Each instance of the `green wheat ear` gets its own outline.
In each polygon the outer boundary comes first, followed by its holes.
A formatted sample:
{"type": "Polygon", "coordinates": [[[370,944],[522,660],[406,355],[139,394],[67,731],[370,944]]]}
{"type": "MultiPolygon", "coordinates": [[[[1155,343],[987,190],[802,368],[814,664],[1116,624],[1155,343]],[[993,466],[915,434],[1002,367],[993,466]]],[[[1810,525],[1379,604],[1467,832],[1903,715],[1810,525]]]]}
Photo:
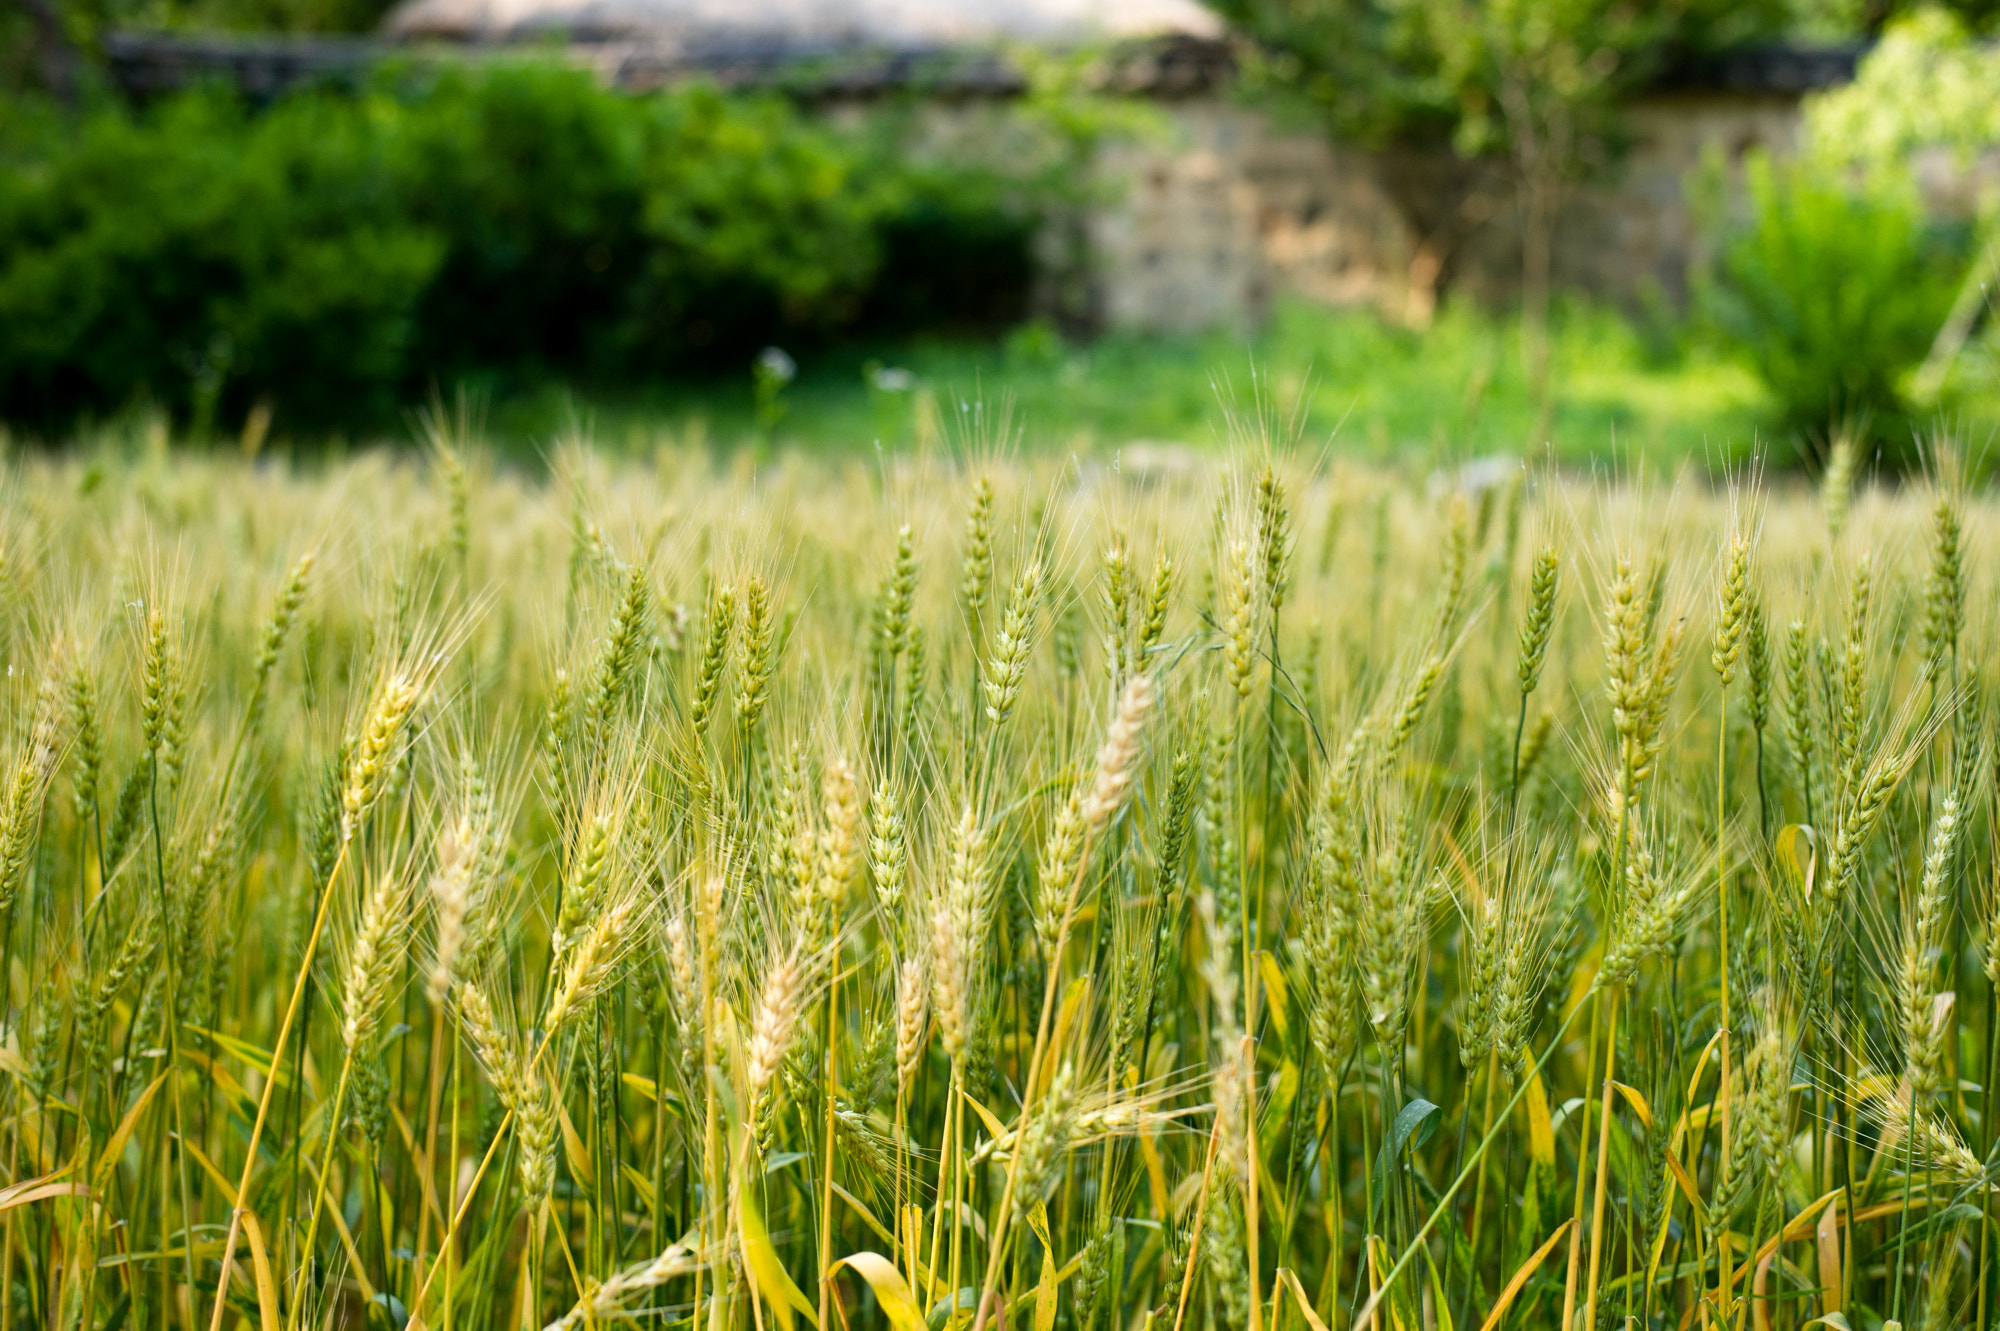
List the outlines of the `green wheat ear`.
{"type": "Polygon", "coordinates": [[[735,470],[691,442],[637,461],[564,444],[553,482],[435,449],[429,466],[365,452],[295,467],[205,454],[105,466],[87,494],[63,456],[10,455],[0,523],[0,1023],[20,1101],[0,1137],[0,1296],[20,1319],[202,1326],[343,1316],[372,1298],[431,1329],[670,1320],[711,1331],[838,1325],[1245,1331],[1251,1324],[1541,1326],[1566,1301],[1610,1324],[1986,1321],[2000,1252],[1972,1229],[1995,1204],[1986,1093],[2000,1056],[2000,902],[1993,901],[1993,505],[1958,472],[1858,495],[1859,435],[1839,442],[1822,490],[1776,478],[1747,525],[1728,491],[1565,478],[1425,494],[1422,475],[1337,461],[1324,476],[1278,466],[1276,446],[1148,477],[1023,453],[965,475],[952,458],[780,458],[735,470]],[[1589,625],[1563,603],[1578,572],[1594,587],[1589,625]]]}
{"type": "Polygon", "coordinates": [[[1559,549],[1552,543],[1542,546],[1537,552],[1531,573],[1528,604],[1521,626],[1516,674],[1520,692],[1525,696],[1534,693],[1539,686],[1544,663],[1554,627],[1561,557],[1559,549]]]}

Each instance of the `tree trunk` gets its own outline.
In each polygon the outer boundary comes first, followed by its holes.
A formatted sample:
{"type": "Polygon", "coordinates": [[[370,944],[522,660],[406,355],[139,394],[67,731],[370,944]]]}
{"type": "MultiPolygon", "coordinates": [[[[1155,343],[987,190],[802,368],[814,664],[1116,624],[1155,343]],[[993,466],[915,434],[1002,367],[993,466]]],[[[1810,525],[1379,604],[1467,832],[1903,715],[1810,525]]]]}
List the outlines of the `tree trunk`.
{"type": "Polygon", "coordinates": [[[1523,237],[1522,304],[1522,338],[1524,366],[1531,398],[1536,408],[1536,441],[1547,432],[1551,416],[1549,384],[1549,345],[1548,316],[1550,299],[1552,235],[1554,216],[1554,182],[1530,177],[1521,182],[1523,237]]]}
{"type": "Polygon", "coordinates": [[[1516,68],[1501,80],[1500,100],[1508,131],[1522,235],[1522,343],[1524,371],[1536,410],[1535,438],[1527,442],[1534,444],[1546,436],[1552,417],[1548,320],[1552,281],[1553,232],[1560,203],[1563,164],[1570,159],[1572,124],[1568,108],[1559,95],[1547,98],[1547,105],[1537,108],[1532,71],[1516,68]]]}
{"type": "Polygon", "coordinates": [[[1467,237],[1493,214],[1493,201],[1479,187],[1475,172],[1464,163],[1449,158],[1393,154],[1381,158],[1380,182],[1411,243],[1400,307],[1404,324],[1416,330],[1427,328],[1434,317],[1441,293],[1450,278],[1452,259],[1467,237]]]}
{"type": "Polygon", "coordinates": [[[77,53],[53,0],[17,0],[34,28],[36,59],[42,81],[47,91],[64,105],[73,105],[76,97],[77,53]]]}

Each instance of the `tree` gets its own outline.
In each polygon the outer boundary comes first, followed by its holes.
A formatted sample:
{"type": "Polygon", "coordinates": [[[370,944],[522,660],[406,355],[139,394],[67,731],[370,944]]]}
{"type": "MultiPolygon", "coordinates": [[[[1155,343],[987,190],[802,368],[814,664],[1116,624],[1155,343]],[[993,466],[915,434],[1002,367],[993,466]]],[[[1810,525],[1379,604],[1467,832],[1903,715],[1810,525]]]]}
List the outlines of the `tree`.
{"type": "MultiPolygon", "coordinates": [[[[1515,198],[1522,234],[1523,355],[1536,397],[1546,404],[1548,299],[1554,224],[1566,189],[1613,158],[1618,102],[1678,55],[1772,34],[1786,19],[1785,0],[1251,0],[1204,0],[1250,43],[1245,69],[1250,82],[1309,108],[1337,139],[1375,149],[1453,150],[1461,160],[1490,160],[1503,167],[1515,198]]],[[[1409,278],[1411,315],[1427,319],[1455,243],[1485,216],[1467,197],[1438,199],[1435,180],[1393,172],[1386,183],[1413,239],[1409,278]]]]}

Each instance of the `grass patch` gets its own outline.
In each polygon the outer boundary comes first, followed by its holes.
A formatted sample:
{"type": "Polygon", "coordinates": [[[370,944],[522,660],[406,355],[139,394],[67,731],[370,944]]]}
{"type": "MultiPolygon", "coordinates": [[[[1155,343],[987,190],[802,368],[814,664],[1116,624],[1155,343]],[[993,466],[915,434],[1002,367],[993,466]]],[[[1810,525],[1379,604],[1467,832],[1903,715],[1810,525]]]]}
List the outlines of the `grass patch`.
{"type": "MultiPolygon", "coordinates": [[[[1522,367],[1516,323],[1464,304],[1450,307],[1421,334],[1391,325],[1370,312],[1332,310],[1296,302],[1284,304],[1255,336],[1215,334],[1169,338],[1115,334],[1085,343],[1069,342],[1041,324],[1018,329],[1001,344],[938,342],[800,353],[800,376],[785,395],[786,413],[770,433],[773,442],[820,452],[902,446],[923,438],[967,402],[1010,403],[1031,449],[1104,455],[1136,440],[1208,446],[1220,437],[1218,402],[1249,403],[1259,391],[1286,411],[1301,409],[1306,437],[1363,459],[1540,452],[1544,441],[1564,463],[1581,464],[1613,454],[1665,463],[1689,455],[1724,463],[1749,455],[1770,402],[1747,368],[1706,352],[1654,346],[1639,329],[1609,310],[1572,305],[1556,317],[1553,351],[1555,401],[1545,440],[1535,438],[1537,414],[1522,367]],[[910,371],[913,388],[893,393],[871,388],[866,370],[873,364],[910,371]]],[[[590,393],[552,384],[525,392],[495,391],[489,422],[496,438],[517,449],[548,441],[576,422],[588,423],[600,445],[642,451],[662,437],[732,444],[756,438],[749,366],[702,381],[666,383],[647,391],[590,393]]]]}

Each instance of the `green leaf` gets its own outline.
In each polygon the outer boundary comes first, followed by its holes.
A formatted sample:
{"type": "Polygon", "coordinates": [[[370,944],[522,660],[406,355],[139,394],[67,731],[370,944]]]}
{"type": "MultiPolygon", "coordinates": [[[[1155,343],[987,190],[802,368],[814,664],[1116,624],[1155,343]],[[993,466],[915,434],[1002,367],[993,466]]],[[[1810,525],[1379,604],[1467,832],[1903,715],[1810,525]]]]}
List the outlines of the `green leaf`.
{"type": "Polygon", "coordinates": [[[935,1303],[927,1315],[926,1322],[929,1331],[940,1331],[954,1315],[961,1312],[970,1313],[977,1307],[978,1292],[972,1287],[965,1287],[958,1290],[955,1296],[948,1295],[935,1303]]]}
{"type": "Polygon", "coordinates": [[[1378,1172],[1386,1176],[1407,1147],[1413,1149],[1421,1148],[1434,1133],[1441,1110],[1439,1106],[1419,1096],[1407,1103],[1398,1113],[1382,1146],[1377,1165],[1378,1172]]]}

